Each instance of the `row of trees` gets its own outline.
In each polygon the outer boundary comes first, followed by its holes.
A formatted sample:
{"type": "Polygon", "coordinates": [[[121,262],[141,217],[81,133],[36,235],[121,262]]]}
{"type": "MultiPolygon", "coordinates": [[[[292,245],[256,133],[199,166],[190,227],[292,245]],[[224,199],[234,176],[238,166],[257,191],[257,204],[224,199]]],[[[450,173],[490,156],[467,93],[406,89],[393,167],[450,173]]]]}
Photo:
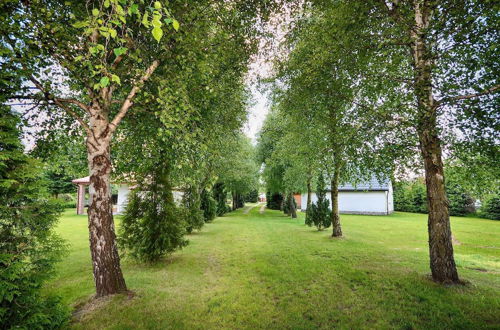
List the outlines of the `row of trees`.
{"type": "Polygon", "coordinates": [[[274,66],[273,105],[259,138],[259,160],[265,164],[264,177],[270,193],[311,192],[314,178],[321,173],[329,178],[332,204],[331,221],[333,238],[342,236],[338,207],[338,185],[347,182],[355,183],[375,176],[380,179],[403,175],[408,171],[424,169],[428,219],[430,263],[433,280],[443,283],[458,283],[459,279],[454,259],[449,216],[449,200],[446,194],[443,148],[447,150],[447,161],[466,165],[462,177],[475,176],[478,188],[489,179],[498,185],[498,123],[498,98],[495,94],[500,88],[495,61],[500,53],[494,42],[498,39],[497,4],[491,1],[441,1],[419,0],[402,2],[385,0],[353,1],[336,0],[328,2],[310,1],[305,3],[287,35],[282,51],[274,66]]]}
{"type": "MultiPolygon", "coordinates": [[[[2,31],[0,35],[2,75],[0,85],[3,105],[21,112],[29,122],[41,128],[33,155],[46,162],[45,171],[56,183],[53,193],[73,175],[90,174],[90,200],[88,209],[90,246],[97,297],[124,292],[128,290],[121,270],[113,219],[110,182],[111,174],[137,183],[141,192],[133,197],[125,220],[120,242],[134,255],[153,260],[186,244],[184,232],[200,228],[205,219],[213,219],[214,200],[218,216],[227,212],[226,197],[229,192],[234,200],[257,187],[257,166],[253,160],[250,142],[239,133],[246,115],[248,97],[244,80],[250,58],[256,51],[259,32],[257,22],[264,20],[275,7],[258,1],[170,1],[110,0],[80,1],[37,0],[33,1],[3,1],[0,6],[2,31]],[[173,206],[171,187],[184,190],[183,209],[173,206]],[[149,244],[135,244],[155,231],[165,234],[149,244]],[[61,150],[56,157],[54,149],[61,150]]],[[[10,298],[1,306],[10,309],[17,300],[10,298]]],[[[45,212],[48,231],[55,217],[45,212]]],[[[14,289],[4,297],[19,296],[14,289]]],[[[30,226],[19,219],[19,226],[30,226]]]]}

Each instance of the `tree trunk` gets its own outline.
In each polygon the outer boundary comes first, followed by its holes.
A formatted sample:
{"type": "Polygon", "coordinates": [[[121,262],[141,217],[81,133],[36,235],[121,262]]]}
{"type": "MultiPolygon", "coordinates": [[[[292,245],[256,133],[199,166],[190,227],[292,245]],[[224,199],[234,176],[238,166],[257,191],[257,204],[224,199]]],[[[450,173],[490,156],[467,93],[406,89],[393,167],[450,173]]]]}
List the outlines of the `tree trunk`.
{"type": "Polygon", "coordinates": [[[87,137],[87,146],[90,177],[89,193],[90,195],[90,204],[88,209],[89,235],[95,285],[97,297],[124,292],[127,290],[125,282],[120,266],[120,261],[116,244],[116,238],[112,210],[112,202],[110,184],[111,163],[110,154],[110,139],[107,121],[98,116],[91,120],[92,126],[92,134],[87,137]]]}
{"type": "Polygon", "coordinates": [[[291,216],[293,219],[297,218],[296,206],[295,208],[295,206],[293,193],[290,193],[291,198],[290,199],[290,212],[291,216]]]}
{"type": "Polygon", "coordinates": [[[442,283],[458,283],[459,279],[454,259],[449,215],[448,202],[446,195],[441,146],[437,128],[437,111],[432,89],[432,72],[433,62],[426,35],[432,13],[427,2],[415,1],[414,5],[415,17],[415,26],[410,33],[412,41],[412,52],[415,75],[415,90],[418,106],[418,121],[417,128],[420,144],[420,148],[424,163],[429,213],[428,218],[428,224],[430,259],[430,264],[433,280],[442,283]]]}
{"type": "Polygon", "coordinates": [[[333,232],[332,233],[332,237],[342,237],[342,231],[340,221],[339,211],[338,204],[338,189],[340,170],[340,166],[336,165],[334,170],[334,174],[331,183],[331,192],[332,208],[331,219],[333,232]]]}
{"type": "Polygon", "coordinates": [[[283,207],[282,209],[285,215],[289,216],[290,214],[290,206],[289,195],[285,193],[284,196],[283,203],[283,207]]]}
{"type": "Polygon", "coordinates": [[[307,198],[306,211],[310,209],[312,202],[312,193],[311,182],[311,178],[308,178],[307,185],[307,198]]]}

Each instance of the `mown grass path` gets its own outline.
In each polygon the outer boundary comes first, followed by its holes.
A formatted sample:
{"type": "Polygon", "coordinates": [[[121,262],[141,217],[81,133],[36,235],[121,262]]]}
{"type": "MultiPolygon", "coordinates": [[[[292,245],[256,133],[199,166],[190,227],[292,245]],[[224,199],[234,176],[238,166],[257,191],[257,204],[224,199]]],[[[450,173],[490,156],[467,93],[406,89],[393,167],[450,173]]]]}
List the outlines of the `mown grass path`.
{"type": "MultiPolygon", "coordinates": [[[[185,329],[243,329],[386,328],[448,329],[453,328],[494,328],[500,325],[500,222],[469,218],[451,218],[454,235],[461,244],[455,247],[457,262],[462,279],[470,281],[470,285],[444,288],[429,281],[426,223],[426,215],[399,213],[390,216],[342,216],[345,239],[329,239],[330,231],[319,232],[303,225],[303,213],[294,221],[278,212],[267,210],[261,214],[260,207],[253,207],[246,215],[240,210],[219,218],[204,227],[202,231],[189,236],[190,245],[156,265],[143,265],[126,258],[122,263],[128,287],[136,293],[133,298],[117,296],[84,315],[70,327],[86,329],[162,329],[166,328],[185,329]]],[[[67,215],[62,218],[59,231],[71,244],[71,253],[60,266],[57,277],[46,290],[61,294],[69,305],[76,306],[86,301],[93,292],[93,286],[85,216],[67,215]]]]}

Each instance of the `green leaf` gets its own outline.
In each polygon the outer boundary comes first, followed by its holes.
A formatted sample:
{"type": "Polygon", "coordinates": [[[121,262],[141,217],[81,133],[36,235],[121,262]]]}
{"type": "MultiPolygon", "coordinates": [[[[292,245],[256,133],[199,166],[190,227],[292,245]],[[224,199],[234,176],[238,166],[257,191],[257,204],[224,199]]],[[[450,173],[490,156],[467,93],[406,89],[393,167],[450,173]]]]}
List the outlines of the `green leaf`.
{"type": "Polygon", "coordinates": [[[110,81],[108,77],[105,76],[101,78],[99,83],[102,87],[106,87],[108,86],[110,81]]]}
{"type": "Polygon", "coordinates": [[[161,27],[162,24],[160,20],[161,18],[161,14],[155,13],[153,16],[152,22],[150,23],[154,26],[152,27],[159,27],[157,28],[161,27]]]}
{"type": "Polygon", "coordinates": [[[78,21],[80,22],[75,22],[72,26],[76,28],[78,28],[87,27],[89,24],[89,22],[85,21],[78,21]]]}
{"type": "Polygon", "coordinates": [[[146,27],[149,27],[148,14],[148,12],[145,12],[142,20],[142,24],[146,27]]]}
{"type": "Polygon", "coordinates": [[[157,0],[154,4],[154,8],[157,9],[161,9],[162,6],[160,2],[158,1],[157,0]]]}
{"type": "Polygon", "coordinates": [[[158,43],[161,40],[163,33],[162,29],[159,27],[154,27],[152,31],[152,34],[155,39],[158,43]]]}
{"type": "Polygon", "coordinates": [[[116,9],[117,13],[121,16],[125,15],[125,13],[123,7],[119,5],[116,5],[116,9]]]}
{"type": "Polygon", "coordinates": [[[117,84],[121,85],[121,82],[120,77],[114,74],[113,73],[111,80],[114,82],[119,83],[117,84]]]}
{"type": "Polygon", "coordinates": [[[120,48],[116,48],[112,51],[114,51],[115,56],[117,56],[117,57],[123,54],[125,54],[128,49],[129,48],[123,47],[118,47],[120,48]]]}
{"type": "Polygon", "coordinates": [[[117,35],[117,31],[114,29],[110,29],[109,32],[112,38],[115,38],[117,35]]]}
{"type": "Polygon", "coordinates": [[[96,8],[95,7],[92,11],[93,16],[98,16],[99,14],[99,10],[96,8]]]}
{"type": "Polygon", "coordinates": [[[177,32],[180,26],[179,22],[177,20],[173,19],[172,24],[173,27],[177,32]]]}
{"type": "Polygon", "coordinates": [[[104,6],[105,8],[109,8],[110,4],[110,1],[109,0],[105,0],[104,2],[104,6]]]}

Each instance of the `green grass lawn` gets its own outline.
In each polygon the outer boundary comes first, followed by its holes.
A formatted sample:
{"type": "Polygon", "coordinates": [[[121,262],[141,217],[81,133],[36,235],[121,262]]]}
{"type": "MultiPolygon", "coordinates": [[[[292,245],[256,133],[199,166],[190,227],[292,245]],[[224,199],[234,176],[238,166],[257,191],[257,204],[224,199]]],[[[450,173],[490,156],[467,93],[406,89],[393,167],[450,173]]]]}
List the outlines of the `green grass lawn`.
{"type": "MultiPolygon", "coordinates": [[[[109,328],[114,329],[158,329],[169,328],[204,329],[215,328],[248,329],[377,328],[442,328],[500,328],[500,222],[473,218],[452,217],[452,229],[456,239],[455,256],[461,278],[469,282],[466,286],[442,287],[429,280],[426,214],[396,213],[390,216],[341,215],[345,239],[330,239],[330,230],[319,232],[303,225],[303,213],[296,221],[286,217],[279,212],[266,210],[262,215],[256,206],[247,214],[240,210],[217,219],[189,237],[190,245],[154,266],[141,264],[127,258],[121,262],[128,287],[136,293],[134,297],[117,296],[82,315],[71,327],[85,329],[109,328]]],[[[47,285],[47,290],[61,295],[66,303],[74,307],[84,304],[94,292],[88,242],[87,219],[67,211],[62,218],[58,230],[70,245],[70,253],[58,267],[57,277],[47,285]]]]}

